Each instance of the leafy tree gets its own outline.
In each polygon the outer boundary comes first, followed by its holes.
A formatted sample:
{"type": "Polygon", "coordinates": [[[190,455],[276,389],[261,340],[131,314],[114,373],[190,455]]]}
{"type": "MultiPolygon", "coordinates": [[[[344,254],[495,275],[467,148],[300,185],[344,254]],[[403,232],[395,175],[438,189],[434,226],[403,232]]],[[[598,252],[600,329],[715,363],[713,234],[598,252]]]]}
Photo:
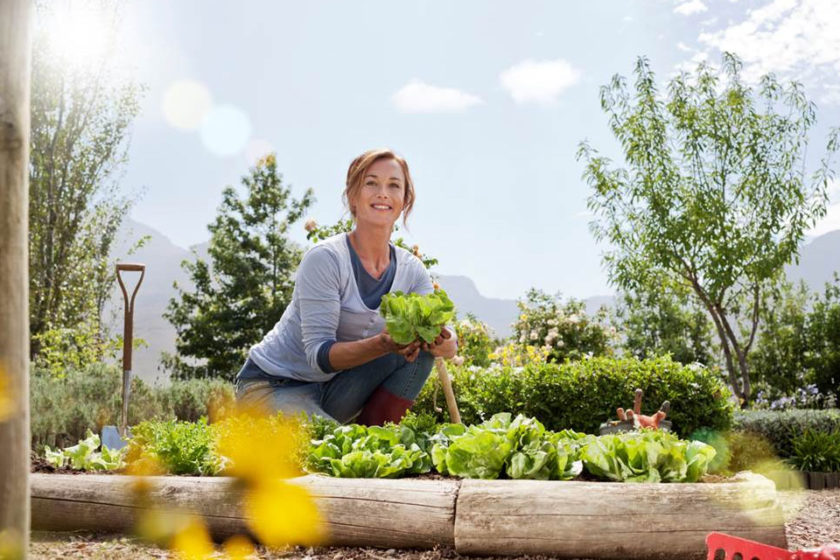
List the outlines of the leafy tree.
{"type": "Polygon", "coordinates": [[[311,188],[298,201],[292,198],[291,189],[283,185],[282,176],[278,171],[275,156],[271,154],[259,161],[241,181],[247,192],[241,198],[233,187],[226,187],[223,192],[223,200],[215,220],[208,228],[211,233],[209,249],[210,264],[200,259],[182,262],[182,266],[189,274],[194,285],[194,291],[186,291],[177,285],[178,297],[172,298],[164,315],[176,328],[176,356],[164,356],[164,366],[170,369],[175,378],[233,377],[241,366],[250,346],[258,342],[277,322],[290,302],[294,286],[293,275],[302,253],[287,237],[290,226],[299,220],[314,200],[311,188]]]}
{"type": "Polygon", "coordinates": [[[101,12],[108,41],[101,54],[82,60],[65,57],[60,45],[55,45],[46,22],[55,16],[49,3],[38,3],[38,22],[34,35],[32,61],[29,230],[31,355],[35,360],[50,353],[47,363],[53,364],[57,355],[68,355],[77,367],[99,359],[105,350],[101,315],[115,280],[113,265],[108,256],[118,228],[129,210],[132,201],[120,192],[119,173],[127,158],[129,127],[139,109],[138,101],[142,88],[131,81],[117,78],[115,61],[112,54],[117,30],[117,11],[113,2],[103,0],[90,3],[90,8],[101,12]]]}
{"type": "Polygon", "coordinates": [[[783,281],[773,289],[767,291],[761,305],[760,318],[761,322],[754,350],[750,353],[748,362],[756,382],[763,384],[774,391],[788,396],[797,389],[812,381],[809,362],[808,318],[808,308],[811,295],[803,281],[797,287],[787,281],[783,281]]]}
{"type": "Polygon", "coordinates": [[[660,278],[638,292],[624,292],[620,297],[616,312],[620,330],[624,337],[622,345],[626,352],[641,359],[653,358],[665,354],[670,354],[673,360],[684,364],[699,363],[709,366],[713,364],[715,357],[713,353],[712,326],[707,313],[693,299],[686,285],[660,278]]]}
{"type": "Polygon", "coordinates": [[[816,297],[807,319],[807,326],[806,337],[808,344],[807,362],[813,373],[814,381],[822,394],[827,395],[832,394],[836,399],[840,397],[840,277],[835,273],[833,282],[826,284],[823,294],[816,297]]]}
{"type": "Polygon", "coordinates": [[[763,76],[755,89],[742,81],[740,60],[728,53],[719,72],[702,63],[693,77],[683,73],[670,81],[667,94],[661,97],[647,59],[639,57],[635,69],[635,84],[631,92],[624,78],[617,75],[600,92],[602,109],[608,114],[610,128],[620,143],[625,165],[619,168],[584,141],[577,156],[585,162],[584,177],[593,190],[588,205],[597,217],[592,227],[597,238],[611,243],[605,258],[612,284],[630,292],[645,288],[659,274],[689,287],[712,319],[723,352],[731,386],[744,405],[751,399],[751,383],[747,358],[757,330],[762,293],[776,282],[784,265],[795,259],[805,231],[825,213],[828,182],[832,176],[831,161],[838,148],[838,129],[831,130],[825,154],[809,179],[805,174],[808,134],[815,121],[815,105],[807,99],[800,83],[781,84],[771,75],[763,76]]]}

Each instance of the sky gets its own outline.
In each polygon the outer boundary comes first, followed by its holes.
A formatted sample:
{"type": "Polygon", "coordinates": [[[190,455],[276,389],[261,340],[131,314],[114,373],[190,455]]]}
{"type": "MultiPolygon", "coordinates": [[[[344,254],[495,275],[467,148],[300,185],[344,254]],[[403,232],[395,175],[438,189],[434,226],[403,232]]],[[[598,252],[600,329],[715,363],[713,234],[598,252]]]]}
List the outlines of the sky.
{"type": "MultiPolygon", "coordinates": [[[[596,243],[589,231],[588,190],[575,154],[583,139],[613,158],[619,155],[599,103],[598,90],[616,73],[629,77],[637,56],[647,56],[662,85],[679,70],[692,70],[699,61],[719,62],[721,50],[732,50],[743,59],[748,80],[767,72],[802,81],[819,110],[810,153],[821,155],[828,124],[840,125],[840,5],[836,0],[712,0],[516,1],[292,1],[130,0],[123,11],[120,51],[135,79],[146,86],[141,113],[134,123],[122,186],[138,196],[131,218],[155,228],[182,248],[206,241],[225,186],[237,186],[257,157],[274,150],[284,181],[298,197],[309,187],[317,197],[308,217],[329,225],[345,215],[341,200],[348,164],[360,153],[374,147],[390,147],[408,160],[418,196],[405,238],[439,260],[438,274],[470,276],[485,297],[520,298],[531,286],[577,298],[613,293],[600,260],[605,247],[596,243]]],[[[810,235],[840,229],[840,183],[833,183],[829,213],[810,235]]],[[[306,240],[301,222],[291,237],[306,240]]]]}

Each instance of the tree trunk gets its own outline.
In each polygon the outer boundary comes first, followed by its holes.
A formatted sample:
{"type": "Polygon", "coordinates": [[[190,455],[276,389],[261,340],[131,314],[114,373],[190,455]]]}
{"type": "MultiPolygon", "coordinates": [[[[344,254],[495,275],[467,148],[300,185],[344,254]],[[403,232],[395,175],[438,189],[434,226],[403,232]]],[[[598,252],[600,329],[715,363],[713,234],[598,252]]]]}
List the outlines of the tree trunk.
{"type": "Polygon", "coordinates": [[[28,555],[30,516],[29,501],[29,395],[28,378],[29,356],[28,283],[28,190],[30,123],[30,94],[32,5],[29,0],[3,0],[0,4],[0,378],[0,399],[7,399],[6,411],[0,410],[0,506],[0,531],[8,531],[6,537],[23,559],[28,555]]]}

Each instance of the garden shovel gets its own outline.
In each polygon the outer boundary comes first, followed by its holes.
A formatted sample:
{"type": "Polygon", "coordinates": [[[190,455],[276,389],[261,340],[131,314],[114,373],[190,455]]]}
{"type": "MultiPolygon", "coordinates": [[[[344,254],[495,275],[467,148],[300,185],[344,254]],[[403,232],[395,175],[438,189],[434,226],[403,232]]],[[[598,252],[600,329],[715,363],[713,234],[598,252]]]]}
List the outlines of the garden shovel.
{"type": "Polygon", "coordinates": [[[130,395],[132,360],[133,338],[133,319],[135,298],[145,275],[145,264],[118,263],[116,267],[116,275],[123,294],[125,303],[124,314],[123,359],[123,374],[121,417],[118,434],[114,426],[104,426],[102,434],[103,445],[113,449],[118,449],[124,446],[127,432],[128,414],[128,407],[130,395]],[[130,298],[129,298],[121,272],[140,272],[140,277],[134,289],[130,298]]]}

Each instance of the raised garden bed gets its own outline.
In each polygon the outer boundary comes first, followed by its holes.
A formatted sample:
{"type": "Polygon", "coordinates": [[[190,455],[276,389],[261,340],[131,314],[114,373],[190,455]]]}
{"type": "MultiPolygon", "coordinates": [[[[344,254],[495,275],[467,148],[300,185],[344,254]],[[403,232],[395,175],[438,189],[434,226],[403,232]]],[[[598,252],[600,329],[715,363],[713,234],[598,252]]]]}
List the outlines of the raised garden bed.
{"type": "MultiPolygon", "coordinates": [[[[721,531],[785,548],[784,520],[773,482],[756,474],[742,473],[731,481],[715,483],[646,484],[570,481],[420,479],[340,479],[309,475],[293,480],[311,491],[328,524],[329,545],[372,546],[387,548],[431,548],[439,544],[467,554],[544,554],[572,558],[702,558],[705,553],[704,537],[710,531],[721,531]]],[[[138,510],[129,490],[131,476],[31,474],[33,530],[131,532],[138,510]]],[[[232,480],[224,477],[154,477],[153,496],[160,505],[187,509],[204,515],[213,536],[218,539],[248,531],[235,492],[231,491],[232,480]]]]}

